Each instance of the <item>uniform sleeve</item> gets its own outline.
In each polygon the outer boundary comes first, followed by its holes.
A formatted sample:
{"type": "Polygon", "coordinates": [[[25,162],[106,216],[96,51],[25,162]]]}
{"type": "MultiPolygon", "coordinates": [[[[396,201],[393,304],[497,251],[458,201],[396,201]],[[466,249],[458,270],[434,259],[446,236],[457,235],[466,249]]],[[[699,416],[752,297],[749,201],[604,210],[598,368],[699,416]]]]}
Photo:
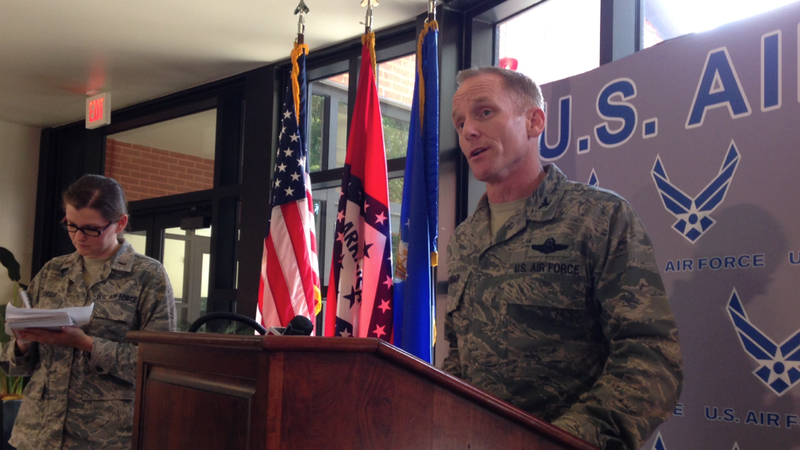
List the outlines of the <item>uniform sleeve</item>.
{"type": "MultiPolygon", "coordinates": [[[[35,368],[39,361],[39,350],[38,343],[34,342],[32,344],[24,355],[20,355],[16,350],[16,337],[11,333],[9,342],[4,344],[2,354],[0,354],[0,367],[8,376],[32,376],[35,368]]],[[[35,307],[38,303],[40,289],[44,281],[45,275],[50,265],[49,261],[33,279],[27,289],[27,293],[32,306],[35,307]]]]}
{"type": "Polygon", "coordinates": [[[648,236],[639,219],[627,203],[622,202],[610,218],[608,246],[598,249],[593,285],[595,300],[601,308],[601,322],[604,334],[610,346],[610,353],[603,372],[591,389],[587,392],[563,415],[555,420],[553,424],[603,449],[638,450],[653,431],[673,413],[682,385],[682,365],[676,324],[669,305],[648,236]]]}
{"type": "MultiPolygon", "coordinates": [[[[176,316],[173,292],[164,268],[159,265],[152,275],[148,274],[145,279],[139,301],[138,312],[139,326],[133,329],[152,331],[176,331],[176,316]]],[[[136,344],[126,341],[120,342],[94,336],[90,365],[99,374],[108,374],[129,382],[135,383],[138,348],[136,344]]]]}
{"type": "MultiPolygon", "coordinates": [[[[442,370],[453,376],[461,378],[462,376],[461,364],[458,346],[458,340],[454,325],[454,320],[452,315],[456,312],[458,299],[453,298],[453,291],[454,277],[451,277],[448,289],[448,294],[446,312],[444,326],[445,339],[448,343],[448,353],[444,360],[442,370]]],[[[456,265],[455,255],[453,253],[453,244],[456,237],[452,237],[450,243],[447,248],[447,260],[452,273],[456,272],[453,269],[456,265]]]]}
{"type": "Polygon", "coordinates": [[[453,319],[450,313],[448,313],[445,318],[444,328],[445,338],[448,343],[448,353],[444,361],[442,369],[449,374],[460,378],[462,374],[458,346],[458,342],[453,323],[453,319]]]}
{"type": "Polygon", "coordinates": [[[7,376],[32,376],[35,368],[39,360],[38,343],[34,342],[25,354],[21,355],[16,351],[16,338],[12,335],[10,341],[4,345],[2,355],[0,355],[0,367],[7,376]]]}

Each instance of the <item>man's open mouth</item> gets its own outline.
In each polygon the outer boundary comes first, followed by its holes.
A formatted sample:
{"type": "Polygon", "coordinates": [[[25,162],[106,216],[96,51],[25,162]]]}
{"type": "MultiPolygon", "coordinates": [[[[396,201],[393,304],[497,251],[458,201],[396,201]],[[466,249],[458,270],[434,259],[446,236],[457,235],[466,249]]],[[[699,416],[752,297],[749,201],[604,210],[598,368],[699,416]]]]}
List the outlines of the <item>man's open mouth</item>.
{"type": "Polygon", "coordinates": [[[488,150],[486,149],[488,148],[479,148],[474,150],[470,153],[470,157],[474,157],[488,150]]]}

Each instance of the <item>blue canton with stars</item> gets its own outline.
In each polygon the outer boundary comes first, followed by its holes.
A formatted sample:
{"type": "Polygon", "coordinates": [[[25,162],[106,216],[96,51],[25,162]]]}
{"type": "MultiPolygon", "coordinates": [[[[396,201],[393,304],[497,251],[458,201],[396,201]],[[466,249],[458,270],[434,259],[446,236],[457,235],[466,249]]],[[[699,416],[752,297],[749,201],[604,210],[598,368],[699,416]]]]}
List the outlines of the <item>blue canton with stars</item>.
{"type": "Polygon", "coordinates": [[[299,134],[291,86],[287,86],[286,97],[284,102],[285,108],[281,114],[281,131],[279,137],[278,149],[275,160],[275,167],[271,187],[271,208],[306,198],[305,183],[305,175],[306,157],[299,134]]]}

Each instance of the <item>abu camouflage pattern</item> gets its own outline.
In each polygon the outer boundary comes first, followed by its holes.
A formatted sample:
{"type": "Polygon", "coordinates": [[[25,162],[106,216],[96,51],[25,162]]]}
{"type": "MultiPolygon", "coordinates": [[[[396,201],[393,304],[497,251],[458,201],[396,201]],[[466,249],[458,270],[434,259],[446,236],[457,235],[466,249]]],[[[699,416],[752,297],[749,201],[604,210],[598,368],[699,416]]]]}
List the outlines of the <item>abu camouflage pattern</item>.
{"type": "Polygon", "coordinates": [[[175,306],[172,289],[164,269],[157,261],[136,253],[129,243],[124,243],[115,256],[106,263],[87,288],[83,278],[82,257],[76,253],[55,258],[46,264],[33,280],[27,292],[34,308],[60,308],[95,304],[90,323],[81,328],[94,339],[92,352],[88,353],[75,348],[34,343],[24,356],[15,355],[15,340],[11,340],[3,352],[0,364],[7,374],[32,376],[24,391],[25,398],[14,427],[10,443],[20,449],[129,449],[131,442],[137,356],[137,346],[125,340],[126,333],[133,330],[174,331],[176,327],[175,306]]]}
{"type": "Polygon", "coordinates": [[[445,335],[451,346],[443,369],[472,384],[574,434],[603,449],[637,450],[660,423],[669,418],[676,404],[682,383],[682,368],[677,330],[646,231],[628,203],[612,192],[569,181],[558,168],[551,164],[542,183],[521,209],[512,215],[493,238],[490,230],[489,203],[484,195],[474,214],[458,227],[448,246],[449,282],[445,335]]]}

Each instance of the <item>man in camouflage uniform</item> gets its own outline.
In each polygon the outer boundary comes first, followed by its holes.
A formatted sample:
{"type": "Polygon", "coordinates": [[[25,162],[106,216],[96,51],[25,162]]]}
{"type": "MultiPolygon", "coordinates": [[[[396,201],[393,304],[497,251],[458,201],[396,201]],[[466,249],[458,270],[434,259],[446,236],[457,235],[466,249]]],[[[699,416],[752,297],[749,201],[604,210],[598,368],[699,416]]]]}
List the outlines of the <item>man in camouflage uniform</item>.
{"type": "Polygon", "coordinates": [[[677,331],[646,231],[630,205],[615,193],[568,181],[555,164],[542,168],[538,158],[538,141],[545,124],[541,95],[535,84],[522,74],[495,68],[462,71],[453,104],[453,118],[462,149],[476,178],[486,183],[487,190],[473,215],[459,225],[448,245],[449,283],[445,334],[450,346],[444,370],[603,449],[637,450],[674,409],[683,379],[677,331]]]}
{"type": "MultiPolygon", "coordinates": [[[[175,307],[172,289],[164,269],[157,261],[136,253],[129,243],[123,242],[117,253],[103,265],[87,284],[84,280],[81,255],[75,253],[55,258],[46,264],[31,283],[28,292],[33,308],[62,308],[95,304],[90,323],[79,329],[93,340],[90,352],[69,346],[35,343],[21,356],[13,338],[2,355],[2,369],[10,375],[32,376],[24,391],[25,398],[14,427],[10,443],[18,449],[129,449],[131,444],[137,358],[137,346],[125,340],[126,333],[133,330],[174,331],[176,327],[175,307]]],[[[66,329],[61,334],[73,331],[66,329]]]]}

